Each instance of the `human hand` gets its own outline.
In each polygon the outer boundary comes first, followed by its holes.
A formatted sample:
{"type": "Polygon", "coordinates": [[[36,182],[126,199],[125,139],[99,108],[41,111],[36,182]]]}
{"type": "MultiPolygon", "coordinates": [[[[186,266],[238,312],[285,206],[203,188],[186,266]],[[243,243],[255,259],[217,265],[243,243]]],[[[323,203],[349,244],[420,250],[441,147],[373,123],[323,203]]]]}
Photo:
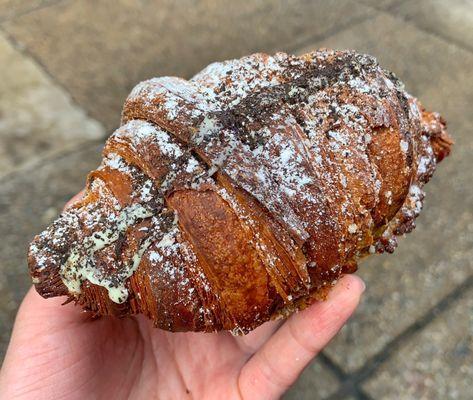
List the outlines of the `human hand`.
{"type": "Polygon", "coordinates": [[[61,299],[43,300],[33,288],[27,293],[18,313],[9,347],[0,375],[0,399],[148,399],[152,398],[177,399],[272,399],[280,397],[297,378],[303,369],[334,336],[354,311],[365,287],[361,279],[353,275],[347,275],[341,279],[331,291],[326,301],[315,303],[304,311],[294,314],[285,321],[273,321],[266,323],[245,336],[235,337],[227,332],[211,333],[171,333],[157,329],[144,316],[135,316],[122,319],[108,317],[92,320],[89,315],[70,304],[60,307],[61,299]]]}
{"type": "Polygon", "coordinates": [[[301,371],[338,331],[355,309],[363,289],[363,284],[359,277],[349,275],[341,279],[324,302],[317,302],[307,309],[293,315],[285,323],[269,322],[243,337],[234,337],[227,332],[213,333],[170,333],[154,328],[150,322],[141,316],[120,319],[109,317],[93,320],[71,304],[60,307],[61,299],[44,300],[33,289],[29,291],[19,310],[8,352],[0,376],[0,397],[7,399],[148,399],[152,398],[177,399],[189,398],[204,399],[271,399],[280,397],[297,378],[301,371]]]}

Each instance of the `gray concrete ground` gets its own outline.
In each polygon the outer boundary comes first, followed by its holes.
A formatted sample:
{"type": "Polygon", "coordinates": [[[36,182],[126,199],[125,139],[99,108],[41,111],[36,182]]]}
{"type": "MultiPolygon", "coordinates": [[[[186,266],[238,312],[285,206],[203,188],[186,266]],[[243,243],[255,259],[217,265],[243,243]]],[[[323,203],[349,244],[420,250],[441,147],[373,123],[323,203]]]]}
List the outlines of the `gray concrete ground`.
{"type": "Polygon", "coordinates": [[[281,50],[298,53],[321,47],[351,48],[372,54],[401,77],[410,92],[419,97],[426,106],[443,114],[456,141],[453,155],[442,164],[433,180],[427,187],[427,200],[416,230],[403,241],[394,255],[373,257],[362,265],[359,273],[367,283],[367,291],[356,315],[314,363],[309,366],[285,398],[290,399],[470,399],[473,370],[473,175],[471,156],[473,149],[471,107],[473,103],[473,2],[469,0],[442,1],[438,0],[405,1],[398,0],[284,1],[215,1],[47,0],[0,0],[0,357],[4,354],[16,310],[30,283],[26,272],[25,251],[31,238],[52,220],[67,199],[82,187],[86,173],[98,164],[101,143],[118,123],[123,99],[134,84],[149,77],[170,74],[188,77],[210,62],[258,51],[272,52],[281,50]]]}

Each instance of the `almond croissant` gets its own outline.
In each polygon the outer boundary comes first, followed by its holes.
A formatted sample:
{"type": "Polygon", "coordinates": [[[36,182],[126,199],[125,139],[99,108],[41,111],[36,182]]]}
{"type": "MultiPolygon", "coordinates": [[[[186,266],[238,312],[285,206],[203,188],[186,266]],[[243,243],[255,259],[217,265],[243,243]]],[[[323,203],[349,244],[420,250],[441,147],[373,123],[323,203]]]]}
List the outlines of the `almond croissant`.
{"type": "Polygon", "coordinates": [[[125,102],[121,126],[106,142],[101,165],[88,176],[86,195],[66,211],[30,244],[28,262],[35,288],[44,298],[65,295],[96,315],[125,315],[141,313],[152,319],[156,326],[170,331],[205,331],[228,330],[243,334],[270,319],[300,309],[323,296],[342,274],[356,271],[358,259],[371,253],[392,252],[397,244],[395,236],[411,231],[422,206],[424,184],[430,179],[437,163],[449,153],[452,142],[445,129],[445,122],[438,114],[425,111],[417,100],[405,92],[402,83],[391,73],[381,68],[373,57],[349,51],[322,50],[301,56],[255,54],[241,59],[212,64],[188,81],[173,77],[151,79],[136,86],[125,102]]]}

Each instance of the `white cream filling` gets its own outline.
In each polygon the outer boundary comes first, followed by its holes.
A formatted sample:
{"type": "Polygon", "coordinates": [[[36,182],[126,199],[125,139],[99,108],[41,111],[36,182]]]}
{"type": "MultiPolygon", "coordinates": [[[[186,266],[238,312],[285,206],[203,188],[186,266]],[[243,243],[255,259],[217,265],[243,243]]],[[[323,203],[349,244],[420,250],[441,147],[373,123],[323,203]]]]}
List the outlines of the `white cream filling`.
{"type": "Polygon", "coordinates": [[[125,282],[134,272],[138,267],[142,256],[147,248],[151,243],[151,238],[146,239],[138,251],[133,258],[132,263],[115,275],[115,278],[119,277],[118,282],[112,282],[109,276],[104,276],[95,266],[91,260],[95,252],[116,241],[122,233],[123,233],[139,219],[150,217],[154,214],[140,204],[134,204],[134,205],[124,208],[116,218],[114,229],[106,229],[100,232],[96,232],[92,235],[88,237],[78,246],[73,248],[67,260],[61,267],[60,275],[64,284],[68,289],[70,293],[77,294],[81,293],[81,285],[83,281],[87,280],[94,284],[101,286],[107,289],[110,299],[116,303],[122,303],[128,298],[128,291],[125,286],[125,282]]]}

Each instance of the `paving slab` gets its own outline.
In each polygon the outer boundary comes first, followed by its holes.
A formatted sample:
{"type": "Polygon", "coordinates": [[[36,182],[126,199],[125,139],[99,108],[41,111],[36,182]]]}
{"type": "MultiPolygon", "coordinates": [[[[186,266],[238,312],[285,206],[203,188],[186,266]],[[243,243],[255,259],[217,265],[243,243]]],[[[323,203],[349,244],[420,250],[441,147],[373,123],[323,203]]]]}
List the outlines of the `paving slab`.
{"type": "Polygon", "coordinates": [[[395,7],[391,11],[392,13],[401,16],[407,20],[428,31],[435,33],[468,49],[473,51],[473,4],[471,0],[451,0],[447,1],[437,0],[420,0],[416,1],[407,1],[395,7]]]}
{"type": "Polygon", "coordinates": [[[361,3],[369,6],[379,10],[387,10],[396,6],[406,0],[359,0],[360,2],[361,3]]]}
{"type": "Polygon", "coordinates": [[[371,257],[360,266],[360,274],[367,283],[367,290],[357,313],[326,350],[326,354],[346,372],[352,372],[363,366],[368,359],[373,356],[473,273],[473,170],[471,166],[471,156],[473,149],[471,134],[473,127],[470,108],[473,103],[473,88],[471,70],[473,63],[472,54],[397,18],[382,14],[376,18],[353,27],[320,42],[316,42],[312,47],[352,48],[375,55],[382,65],[394,71],[405,83],[409,91],[420,98],[427,107],[441,112],[448,121],[450,130],[456,141],[452,155],[442,163],[433,179],[426,187],[427,195],[424,209],[420,216],[416,230],[400,241],[400,246],[393,255],[371,257]]]}
{"type": "Polygon", "coordinates": [[[223,1],[207,0],[197,2],[189,0],[184,1],[164,0],[159,2],[122,0],[85,1],[69,1],[29,13],[2,24],[2,28],[28,49],[92,116],[103,123],[109,130],[117,126],[123,101],[133,86],[139,81],[156,76],[169,75],[189,77],[211,62],[240,56],[257,51],[272,52],[285,49],[314,36],[320,36],[355,19],[366,18],[371,14],[370,8],[350,0],[341,0],[336,2],[295,0],[288,1],[266,2],[254,0],[242,2],[227,0],[223,1]]]}
{"type": "Polygon", "coordinates": [[[34,162],[48,154],[90,139],[96,139],[103,136],[104,130],[100,123],[88,117],[83,110],[73,104],[68,93],[53,82],[38,65],[22,53],[14,48],[8,40],[0,34],[0,177],[27,163],[34,162]]]}
{"type": "Polygon", "coordinates": [[[58,214],[67,200],[84,186],[86,174],[97,166],[101,158],[100,154],[101,148],[98,144],[89,144],[68,153],[38,163],[0,180],[0,300],[0,359],[1,361],[9,339],[10,331],[16,311],[24,295],[31,284],[26,265],[26,255],[27,247],[33,236],[43,230],[58,214]]]}
{"type": "Polygon", "coordinates": [[[442,313],[430,324],[423,330],[406,342],[403,347],[362,386],[375,399],[403,399],[407,400],[430,399],[447,399],[468,400],[472,398],[471,384],[473,380],[473,290],[469,290],[453,306],[442,313]]]}
{"type": "Polygon", "coordinates": [[[58,0],[0,0],[0,21],[15,17],[21,14],[26,13],[39,8],[58,2],[58,0]]]}
{"type": "Polygon", "coordinates": [[[322,400],[335,393],[339,385],[339,382],[335,375],[329,371],[327,367],[316,359],[303,371],[298,380],[288,391],[283,397],[283,400],[322,400]]]}

